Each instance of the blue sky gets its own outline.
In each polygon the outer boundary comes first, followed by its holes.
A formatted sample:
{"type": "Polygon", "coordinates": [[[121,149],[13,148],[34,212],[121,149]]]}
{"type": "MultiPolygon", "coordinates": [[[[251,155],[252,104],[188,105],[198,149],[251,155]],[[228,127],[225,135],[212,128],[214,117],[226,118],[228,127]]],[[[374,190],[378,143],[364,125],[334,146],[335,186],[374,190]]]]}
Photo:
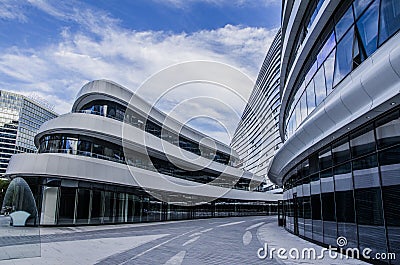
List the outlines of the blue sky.
{"type": "MultiPolygon", "coordinates": [[[[69,111],[78,91],[86,82],[96,79],[110,79],[135,91],[150,76],[168,66],[185,61],[200,60],[209,60],[228,64],[242,71],[254,80],[268,48],[280,24],[280,0],[98,0],[77,1],[15,0],[1,0],[0,6],[0,89],[10,90],[27,95],[36,94],[55,105],[55,110],[61,114],[69,111]]],[[[229,141],[222,129],[210,126],[210,122],[202,122],[203,118],[191,123],[196,127],[225,142],[229,141]]],[[[196,104],[197,108],[181,113],[174,113],[178,119],[188,120],[189,115],[206,115],[204,105],[196,104]]],[[[227,123],[238,123],[228,113],[217,119],[225,119],[227,123]]],[[[159,96],[148,90],[144,97],[150,100],[159,96]]],[[[191,94],[196,95],[196,88],[191,86],[191,94]]],[[[226,100],[222,91],[218,96],[226,100]]],[[[234,106],[240,111],[243,106],[234,106]]],[[[238,104],[234,99],[231,104],[238,104]]],[[[252,87],[244,88],[250,91],[252,87]]]]}

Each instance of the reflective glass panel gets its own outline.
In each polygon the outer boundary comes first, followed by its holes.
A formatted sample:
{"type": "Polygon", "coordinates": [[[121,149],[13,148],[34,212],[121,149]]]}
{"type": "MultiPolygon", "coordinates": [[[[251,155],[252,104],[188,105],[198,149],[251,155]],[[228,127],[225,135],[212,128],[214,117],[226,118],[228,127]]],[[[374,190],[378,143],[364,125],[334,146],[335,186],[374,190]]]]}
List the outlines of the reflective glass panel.
{"type": "Polygon", "coordinates": [[[323,228],[324,236],[324,243],[328,244],[333,245],[336,243],[337,235],[337,229],[335,211],[335,201],[334,192],[331,192],[327,193],[321,193],[322,209],[323,228]]]}
{"type": "Polygon", "coordinates": [[[82,188],[78,189],[78,202],[76,212],[76,223],[79,224],[88,224],[88,221],[90,209],[89,206],[91,194],[90,190],[86,189],[80,189],[82,188]]]}
{"type": "Polygon", "coordinates": [[[314,174],[310,176],[311,182],[311,194],[319,194],[321,192],[320,181],[320,177],[318,173],[314,174]]]}
{"type": "Polygon", "coordinates": [[[301,110],[302,120],[306,120],[304,119],[306,118],[308,113],[307,110],[307,101],[306,92],[304,92],[303,95],[302,95],[300,100],[301,104],[301,110]]]}
{"type": "Polygon", "coordinates": [[[315,95],[314,87],[314,83],[312,80],[307,87],[306,90],[307,98],[308,114],[309,114],[314,110],[316,106],[315,95]]]}
{"type": "Polygon", "coordinates": [[[313,227],[312,232],[313,230],[313,239],[321,242],[323,238],[323,228],[321,212],[321,203],[320,194],[315,194],[317,195],[311,195],[311,199],[312,217],[312,223],[313,227]]]}
{"type": "Polygon", "coordinates": [[[319,171],[319,159],[318,154],[314,154],[310,156],[308,160],[309,161],[308,165],[309,163],[309,171],[312,175],[313,174],[319,171]]]}
{"type": "Polygon", "coordinates": [[[345,235],[348,243],[348,247],[358,247],[357,230],[357,226],[355,220],[355,212],[354,197],[353,190],[347,190],[345,191],[336,191],[335,194],[336,212],[338,231],[338,235],[345,235]]]}
{"type": "Polygon", "coordinates": [[[381,252],[386,252],[386,238],[383,220],[382,202],[381,191],[379,187],[363,189],[356,189],[355,192],[356,210],[358,226],[360,248],[363,249],[367,248],[367,247],[372,249],[372,253],[381,252]]]}
{"type": "Polygon", "coordinates": [[[303,198],[304,216],[304,231],[305,229],[304,235],[308,238],[312,238],[312,231],[311,208],[311,198],[309,195],[309,191],[310,185],[308,184],[306,184],[305,189],[308,189],[308,196],[307,196],[303,198]]]}
{"type": "Polygon", "coordinates": [[[358,18],[366,8],[372,1],[373,0],[356,0],[353,2],[354,10],[356,18],[358,18]]]}
{"type": "Polygon", "coordinates": [[[66,142],[66,148],[68,151],[68,153],[75,154],[77,153],[77,147],[78,141],[75,139],[67,139],[66,142]]]}
{"type": "Polygon", "coordinates": [[[126,202],[126,198],[125,193],[117,193],[116,196],[116,204],[115,211],[116,209],[115,216],[115,222],[126,222],[126,209],[127,209],[125,204],[126,202]]]}
{"type": "Polygon", "coordinates": [[[366,54],[365,49],[363,46],[361,39],[360,32],[359,34],[357,29],[356,36],[354,37],[353,50],[353,69],[357,68],[367,57],[366,54]]]}
{"type": "Polygon", "coordinates": [[[334,184],[332,172],[332,169],[328,169],[320,172],[321,184],[321,191],[322,193],[329,192],[333,192],[334,190],[334,184]]]}
{"type": "Polygon", "coordinates": [[[350,159],[350,152],[348,139],[346,137],[346,139],[332,145],[332,156],[334,165],[347,161],[350,159]]]}
{"type": "Polygon", "coordinates": [[[288,136],[290,137],[292,135],[293,129],[293,117],[292,115],[289,119],[288,126],[287,131],[288,129],[288,136]]]}
{"type": "Polygon", "coordinates": [[[389,248],[390,252],[399,253],[400,251],[400,205],[398,202],[398,198],[400,198],[400,185],[395,185],[391,186],[385,186],[382,188],[383,202],[385,214],[385,220],[386,220],[389,248]]]}
{"type": "Polygon", "coordinates": [[[317,62],[315,61],[308,72],[305,77],[305,82],[308,83],[313,77],[317,70],[317,62]]]}
{"type": "Polygon", "coordinates": [[[333,171],[335,183],[335,190],[338,191],[343,191],[352,190],[353,188],[353,182],[350,162],[341,165],[333,168],[333,171]]]}
{"type": "Polygon", "coordinates": [[[355,219],[353,191],[349,190],[350,191],[346,191],[336,192],[336,206],[337,218],[338,222],[353,223],[355,223],[355,219]]]}
{"type": "Polygon", "coordinates": [[[325,82],[324,69],[325,68],[321,67],[316,74],[314,78],[315,91],[316,97],[316,105],[318,106],[326,97],[326,89],[325,82]]]}
{"type": "Polygon", "coordinates": [[[318,0],[318,3],[317,1],[316,6],[310,18],[309,22],[307,26],[307,31],[308,31],[316,17],[320,9],[321,8],[324,1],[325,0],[318,0]]]}
{"type": "Polygon", "coordinates": [[[103,217],[104,223],[110,223],[114,222],[115,200],[114,194],[115,193],[106,191],[106,192],[103,193],[104,200],[103,198],[104,204],[104,219],[103,217]]]}
{"type": "Polygon", "coordinates": [[[378,121],[377,120],[376,126],[377,144],[379,149],[394,145],[400,143],[400,118],[399,113],[397,110],[395,113],[388,115],[382,119],[378,121]]]}
{"type": "Polygon", "coordinates": [[[350,6],[349,8],[340,20],[336,25],[335,29],[336,33],[336,38],[338,42],[350,27],[353,23],[354,21],[352,7],[350,6]]]}
{"type": "Polygon", "coordinates": [[[325,75],[327,91],[327,95],[329,95],[329,94],[333,88],[333,78],[335,62],[335,56],[336,54],[334,49],[326,60],[324,64],[325,75]]]}
{"type": "Polygon", "coordinates": [[[71,206],[75,205],[76,192],[76,188],[65,187],[61,187],[60,193],[58,219],[58,224],[65,225],[70,225],[74,223],[74,214],[75,208],[71,206]]]}
{"type": "Polygon", "coordinates": [[[332,166],[332,161],[331,152],[330,148],[327,148],[319,153],[319,164],[320,170],[323,170],[328,168],[332,166]]]}
{"type": "Polygon", "coordinates": [[[372,126],[369,126],[351,135],[350,139],[350,143],[353,157],[357,157],[371,152],[375,151],[375,145],[374,132],[372,126]]]}
{"type": "Polygon", "coordinates": [[[321,49],[318,55],[317,54],[317,59],[318,67],[320,67],[328,56],[336,44],[335,39],[335,35],[333,31],[321,49]]]}
{"type": "Polygon", "coordinates": [[[352,26],[351,28],[339,43],[337,46],[336,51],[335,71],[334,78],[334,86],[338,84],[352,69],[352,57],[354,29],[352,26]]]}
{"type": "Polygon", "coordinates": [[[83,140],[79,140],[78,143],[78,150],[79,150],[81,155],[90,155],[91,153],[91,143],[89,141],[83,140]]]}
{"type": "Polygon", "coordinates": [[[364,51],[367,57],[371,55],[377,48],[378,25],[378,11],[379,7],[378,2],[375,1],[368,9],[360,18],[357,23],[357,27],[363,46],[364,51]]]}
{"type": "Polygon", "coordinates": [[[380,29],[379,44],[381,44],[385,41],[396,32],[399,30],[400,26],[400,1],[396,0],[381,0],[381,4],[380,25],[380,29]]]}
{"type": "Polygon", "coordinates": [[[102,209],[103,205],[102,196],[102,191],[97,190],[93,190],[92,193],[92,201],[91,208],[90,223],[93,224],[97,224],[101,223],[102,219],[102,209]]]}
{"type": "Polygon", "coordinates": [[[296,112],[294,111],[292,115],[292,133],[294,133],[294,132],[297,127],[297,123],[296,112]]]}
{"type": "Polygon", "coordinates": [[[301,102],[299,101],[296,106],[295,108],[295,112],[296,124],[297,125],[296,128],[300,125],[302,121],[301,110],[301,102]]]}
{"type": "Polygon", "coordinates": [[[377,164],[377,157],[375,153],[373,155],[361,158],[353,161],[354,188],[359,189],[364,188],[379,187],[380,183],[377,164]]]}
{"type": "Polygon", "coordinates": [[[383,186],[389,186],[400,185],[400,147],[398,144],[397,146],[387,149],[384,150],[379,152],[379,160],[381,173],[382,183],[383,186]]]}

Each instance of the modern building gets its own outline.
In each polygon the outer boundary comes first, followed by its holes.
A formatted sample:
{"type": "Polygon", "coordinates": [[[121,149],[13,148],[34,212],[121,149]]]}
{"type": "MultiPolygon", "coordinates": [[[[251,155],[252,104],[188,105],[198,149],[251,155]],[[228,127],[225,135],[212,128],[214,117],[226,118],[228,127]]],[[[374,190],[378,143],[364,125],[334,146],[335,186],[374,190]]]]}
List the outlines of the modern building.
{"type": "MultiPolygon", "coordinates": [[[[326,0],[296,1],[283,1],[282,26],[281,93],[282,97],[279,132],[284,143],[275,155],[268,174],[273,182],[284,187],[286,229],[295,234],[312,241],[337,247],[336,240],[339,236],[346,237],[348,244],[343,248],[371,248],[374,253],[400,253],[400,94],[400,0],[348,0],[340,1],[326,0]]],[[[400,259],[382,262],[400,264],[400,259]]]]}
{"type": "Polygon", "coordinates": [[[265,185],[263,178],[234,167],[239,158],[236,152],[227,145],[212,139],[164,114],[127,89],[111,81],[99,80],[87,84],[80,90],[71,112],[43,124],[35,137],[35,145],[40,150],[35,154],[17,154],[12,157],[6,175],[21,182],[22,177],[29,185],[37,204],[39,217],[41,225],[60,225],[101,224],[169,220],[211,217],[267,214],[276,211],[277,200],[283,196],[259,191],[259,186],[265,185]]]}
{"type": "Polygon", "coordinates": [[[3,176],[6,171],[10,159],[13,154],[26,152],[31,153],[36,152],[37,148],[34,144],[34,137],[41,125],[45,122],[58,116],[57,114],[48,107],[34,100],[24,96],[6,91],[0,89],[0,176],[3,176]]]}
{"type": "Polygon", "coordinates": [[[275,153],[281,146],[281,141],[279,133],[280,93],[280,79],[281,45],[281,30],[279,30],[274,39],[265,58],[253,89],[232,140],[231,145],[234,150],[238,152],[240,160],[239,167],[245,170],[265,178],[267,186],[263,189],[272,189],[276,186],[271,183],[267,177],[268,169],[275,153]]]}

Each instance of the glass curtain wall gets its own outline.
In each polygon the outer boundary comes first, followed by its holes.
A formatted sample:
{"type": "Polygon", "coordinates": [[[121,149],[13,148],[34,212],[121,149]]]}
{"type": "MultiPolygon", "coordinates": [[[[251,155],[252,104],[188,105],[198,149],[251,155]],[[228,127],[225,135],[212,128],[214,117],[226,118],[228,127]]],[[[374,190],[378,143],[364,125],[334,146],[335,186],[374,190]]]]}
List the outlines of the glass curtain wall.
{"type": "Polygon", "coordinates": [[[356,247],[361,249],[370,248],[376,253],[400,253],[400,207],[398,201],[400,194],[400,111],[396,110],[385,115],[371,123],[351,133],[310,156],[285,176],[284,187],[286,229],[302,236],[329,245],[336,246],[336,238],[343,235],[347,238],[349,248],[356,247]],[[294,207],[298,209],[297,213],[293,212],[294,207]]]}
{"type": "Polygon", "coordinates": [[[81,181],[64,180],[52,178],[50,182],[46,177],[41,185],[35,184],[36,190],[44,189],[48,187],[58,189],[57,200],[58,206],[54,212],[48,214],[55,216],[55,223],[42,223],[42,225],[76,225],[103,224],[145,222],[201,218],[231,216],[264,215],[277,214],[277,202],[253,201],[246,201],[222,199],[196,206],[181,206],[162,202],[150,196],[142,190],[132,187],[125,187],[81,181]]]}

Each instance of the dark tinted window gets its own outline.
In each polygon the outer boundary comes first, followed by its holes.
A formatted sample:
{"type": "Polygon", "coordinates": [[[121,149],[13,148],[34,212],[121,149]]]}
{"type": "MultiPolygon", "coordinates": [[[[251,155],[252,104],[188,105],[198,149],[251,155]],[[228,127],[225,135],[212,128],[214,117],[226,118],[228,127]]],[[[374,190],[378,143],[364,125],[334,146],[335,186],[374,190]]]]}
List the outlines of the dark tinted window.
{"type": "Polygon", "coordinates": [[[337,143],[333,144],[332,149],[332,156],[333,164],[335,165],[348,161],[350,158],[350,151],[348,139],[347,138],[337,143]]]}
{"type": "Polygon", "coordinates": [[[396,0],[381,0],[381,4],[380,25],[380,30],[379,43],[381,44],[385,41],[396,32],[399,30],[400,26],[400,1],[396,0]]]}
{"type": "Polygon", "coordinates": [[[350,139],[350,143],[353,157],[357,157],[375,151],[375,146],[374,131],[371,125],[367,127],[362,129],[351,135],[350,139]]]}
{"type": "Polygon", "coordinates": [[[399,112],[397,111],[381,119],[376,122],[376,130],[377,142],[378,148],[384,148],[396,144],[400,143],[400,121],[399,112]]]}

